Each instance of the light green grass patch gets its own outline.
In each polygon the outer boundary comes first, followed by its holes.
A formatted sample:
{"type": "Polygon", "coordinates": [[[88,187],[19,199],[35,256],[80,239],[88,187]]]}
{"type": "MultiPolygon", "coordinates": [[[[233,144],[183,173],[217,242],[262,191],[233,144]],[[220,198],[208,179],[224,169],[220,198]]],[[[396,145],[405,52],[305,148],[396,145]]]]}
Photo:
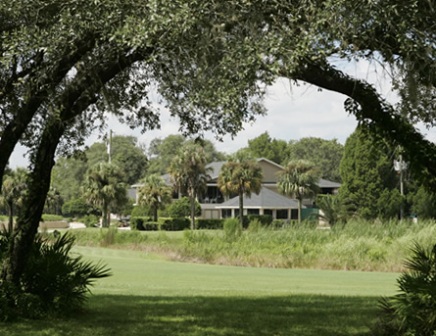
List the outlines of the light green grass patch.
{"type": "Polygon", "coordinates": [[[286,336],[290,335],[309,336],[367,335],[369,329],[377,315],[377,300],[380,295],[394,294],[397,274],[288,269],[273,269],[207,265],[164,261],[142,252],[89,247],[76,247],[74,251],[93,261],[104,261],[112,270],[114,276],[97,281],[84,312],[66,319],[50,319],[43,321],[21,321],[10,324],[0,324],[0,335],[17,336],[165,336],[169,335],[184,336],[254,336],[286,336]]]}
{"type": "Polygon", "coordinates": [[[174,262],[162,260],[157,260],[155,256],[139,252],[87,247],[75,247],[76,251],[95,261],[102,260],[113,270],[114,276],[99,281],[93,292],[97,293],[129,295],[147,295],[172,296],[176,295],[231,296],[277,296],[301,294],[340,295],[347,296],[379,296],[395,294],[396,273],[342,271],[332,271],[289,269],[279,269],[224,266],[174,262]]]}

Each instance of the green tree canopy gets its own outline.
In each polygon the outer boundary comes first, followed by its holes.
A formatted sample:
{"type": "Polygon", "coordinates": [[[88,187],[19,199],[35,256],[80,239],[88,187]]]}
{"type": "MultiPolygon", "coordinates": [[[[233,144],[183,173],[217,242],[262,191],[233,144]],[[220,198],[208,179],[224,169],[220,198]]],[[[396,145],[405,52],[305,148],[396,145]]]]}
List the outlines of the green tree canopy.
{"type": "Polygon", "coordinates": [[[209,140],[203,139],[188,139],[182,135],[178,134],[179,135],[169,135],[163,139],[157,138],[153,139],[150,143],[148,153],[150,161],[150,165],[148,171],[149,174],[157,173],[162,175],[166,173],[171,162],[178,153],[181,147],[188,144],[192,144],[196,143],[204,148],[207,163],[225,160],[226,156],[225,154],[218,151],[215,147],[214,143],[209,140]]]}
{"type": "Polygon", "coordinates": [[[355,131],[346,141],[344,153],[340,168],[343,181],[339,191],[339,196],[344,207],[348,214],[354,214],[360,217],[368,219],[373,219],[378,217],[385,218],[390,218],[398,216],[401,203],[401,199],[398,189],[396,189],[398,180],[395,172],[393,166],[394,151],[389,145],[377,136],[372,133],[366,126],[360,125],[355,131]]]}
{"type": "Polygon", "coordinates": [[[307,137],[296,141],[292,141],[289,143],[288,156],[288,160],[292,161],[299,160],[307,160],[313,162],[319,170],[322,178],[337,182],[341,182],[340,169],[340,162],[343,156],[344,146],[335,139],[329,140],[313,137],[307,137]]]}
{"type": "MultiPolygon", "coordinates": [[[[148,162],[146,155],[143,150],[139,147],[137,138],[133,136],[119,136],[117,135],[112,137],[111,144],[111,162],[118,166],[123,172],[124,177],[123,182],[130,185],[136,183],[143,177],[144,177],[147,170],[148,162]]],[[[108,162],[108,147],[107,143],[97,142],[92,145],[85,152],[88,163],[88,168],[100,162],[108,162]]]]}
{"type": "Polygon", "coordinates": [[[248,149],[254,158],[265,158],[270,160],[278,164],[282,164],[287,158],[288,150],[288,146],[286,141],[282,140],[272,139],[268,133],[269,132],[264,132],[264,133],[255,138],[248,141],[248,149]]]}

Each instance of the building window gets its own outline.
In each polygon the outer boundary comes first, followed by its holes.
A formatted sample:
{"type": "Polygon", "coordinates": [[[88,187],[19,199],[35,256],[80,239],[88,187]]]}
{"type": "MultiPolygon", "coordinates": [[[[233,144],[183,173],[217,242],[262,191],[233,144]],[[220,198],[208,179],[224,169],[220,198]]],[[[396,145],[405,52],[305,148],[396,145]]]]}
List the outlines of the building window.
{"type": "Polygon", "coordinates": [[[288,219],[288,211],[287,209],[283,209],[281,210],[277,210],[276,213],[276,219],[288,219]]]}
{"type": "Polygon", "coordinates": [[[298,209],[291,209],[291,220],[297,220],[298,218],[298,209]]]}
{"type": "Polygon", "coordinates": [[[259,209],[247,209],[247,214],[250,215],[259,215],[259,209]]]}
{"type": "Polygon", "coordinates": [[[231,217],[231,209],[223,209],[221,212],[222,218],[227,218],[231,217]]]}
{"type": "Polygon", "coordinates": [[[273,216],[273,210],[269,209],[265,209],[263,213],[265,214],[263,215],[268,215],[273,216]]]}

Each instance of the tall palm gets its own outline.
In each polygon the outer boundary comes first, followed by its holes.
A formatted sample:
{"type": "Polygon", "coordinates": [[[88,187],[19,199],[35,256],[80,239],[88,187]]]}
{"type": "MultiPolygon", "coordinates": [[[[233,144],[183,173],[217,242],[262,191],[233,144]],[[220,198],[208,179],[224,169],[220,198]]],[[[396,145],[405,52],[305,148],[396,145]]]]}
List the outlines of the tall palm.
{"type": "Polygon", "coordinates": [[[56,214],[57,216],[60,212],[60,210],[62,203],[62,198],[59,191],[54,187],[50,187],[50,188],[47,194],[45,206],[45,210],[44,208],[45,213],[56,214]]]}
{"type": "Polygon", "coordinates": [[[138,200],[139,204],[148,206],[152,213],[155,223],[158,219],[158,210],[162,208],[167,204],[171,202],[172,191],[170,187],[167,186],[162,178],[156,174],[152,174],[143,179],[143,186],[138,190],[139,196],[138,200]]]}
{"type": "Polygon", "coordinates": [[[319,181],[320,173],[314,164],[309,161],[303,160],[297,160],[295,161],[290,161],[279,175],[278,186],[278,191],[287,196],[296,198],[298,202],[298,222],[301,223],[302,215],[302,204],[303,198],[309,197],[315,195],[318,191],[318,187],[317,182],[319,181]]]}
{"type": "Polygon", "coordinates": [[[21,168],[17,168],[17,169],[8,173],[4,178],[2,187],[1,191],[0,200],[6,207],[8,211],[8,232],[11,233],[13,229],[13,217],[14,217],[16,208],[21,204],[26,188],[27,171],[21,168]]]}
{"type": "Polygon", "coordinates": [[[248,159],[244,159],[242,160],[236,160],[227,162],[222,167],[217,182],[218,186],[223,194],[228,196],[235,195],[239,195],[239,219],[242,226],[243,221],[243,195],[250,197],[253,192],[257,194],[260,192],[262,184],[263,175],[261,167],[254,160],[248,159]]]}
{"type": "Polygon", "coordinates": [[[206,167],[207,161],[206,155],[203,148],[199,145],[194,143],[189,143],[182,147],[179,153],[172,161],[168,170],[176,188],[183,193],[187,194],[190,200],[191,216],[191,229],[195,229],[195,221],[196,201],[200,193],[207,189],[207,182],[210,178],[209,171],[206,167]]]}
{"type": "Polygon", "coordinates": [[[90,204],[100,208],[102,215],[102,227],[109,227],[110,221],[110,207],[115,204],[126,200],[126,194],[127,192],[126,185],[122,182],[123,174],[117,165],[102,162],[93,166],[88,170],[84,186],[84,195],[86,199],[90,204]]]}

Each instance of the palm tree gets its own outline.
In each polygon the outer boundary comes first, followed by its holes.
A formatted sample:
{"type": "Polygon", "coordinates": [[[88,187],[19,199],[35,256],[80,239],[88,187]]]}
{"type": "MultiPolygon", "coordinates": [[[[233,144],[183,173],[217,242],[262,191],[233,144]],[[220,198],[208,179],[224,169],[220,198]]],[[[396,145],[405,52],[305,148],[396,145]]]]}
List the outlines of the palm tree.
{"type": "Polygon", "coordinates": [[[139,188],[138,192],[139,194],[138,203],[149,207],[152,213],[154,222],[157,222],[158,218],[158,210],[162,208],[167,204],[171,203],[172,193],[171,188],[167,186],[162,178],[156,174],[153,174],[146,177],[143,181],[143,186],[139,188]]]}
{"type": "Polygon", "coordinates": [[[301,223],[302,203],[303,198],[312,196],[316,194],[318,190],[318,183],[320,175],[318,170],[312,162],[304,160],[297,160],[295,161],[290,161],[279,175],[278,188],[283,195],[296,198],[298,202],[298,222],[301,223]]]}
{"type": "Polygon", "coordinates": [[[181,193],[185,192],[188,196],[190,200],[191,216],[191,230],[195,229],[195,219],[196,201],[200,193],[205,190],[207,186],[207,181],[211,178],[208,174],[209,171],[206,167],[207,160],[204,150],[200,145],[193,143],[188,143],[182,147],[179,153],[172,161],[168,170],[171,176],[175,186],[181,193]]]}
{"type": "Polygon", "coordinates": [[[59,215],[60,214],[60,210],[62,203],[62,198],[59,191],[54,187],[50,187],[50,188],[47,194],[44,212],[47,213],[59,215]]]}
{"type": "Polygon", "coordinates": [[[26,188],[26,184],[27,170],[18,167],[15,171],[10,171],[4,178],[0,197],[0,201],[7,207],[9,220],[8,221],[8,232],[11,233],[13,229],[13,217],[14,217],[16,208],[21,204],[26,188]]]}
{"type": "Polygon", "coordinates": [[[323,212],[319,214],[319,218],[323,219],[325,221],[331,226],[333,226],[340,221],[340,206],[341,206],[339,197],[336,195],[318,195],[316,202],[317,207],[323,212]]]}
{"type": "Polygon", "coordinates": [[[254,160],[248,159],[235,159],[237,160],[227,162],[222,167],[217,182],[218,186],[223,194],[227,196],[235,195],[239,195],[239,219],[241,226],[243,222],[243,196],[251,197],[252,192],[257,194],[260,192],[262,184],[263,175],[261,167],[254,160]]]}
{"type": "Polygon", "coordinates": [[[127,190],[125,184],[121,182],[123,177],[121,170],[116,165],[102,162],[91,167],[88,171],[85,180],[84,191],[84,195],[86,199],[90,204],[100,208],[102,215],[102,227],[109,227],[110,221],[110,206],[126,201],[127,190]]]}

